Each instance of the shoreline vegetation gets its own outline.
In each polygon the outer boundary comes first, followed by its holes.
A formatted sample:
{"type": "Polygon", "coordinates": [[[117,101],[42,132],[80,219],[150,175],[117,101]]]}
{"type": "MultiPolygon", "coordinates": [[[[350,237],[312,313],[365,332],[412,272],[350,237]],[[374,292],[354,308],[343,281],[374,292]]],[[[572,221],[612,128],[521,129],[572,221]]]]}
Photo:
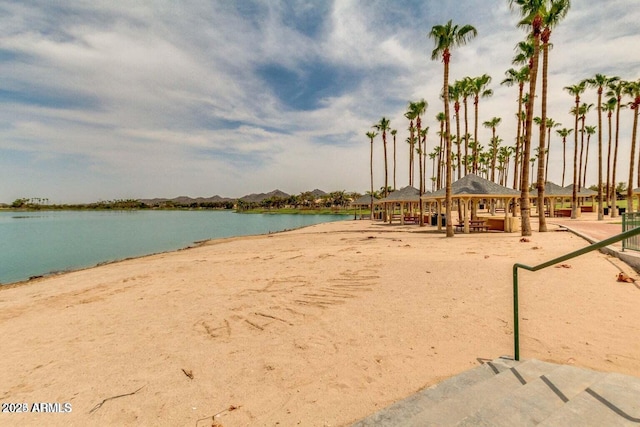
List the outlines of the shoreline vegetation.
{"type": "Polygon", "coordinates": [[[84,204],[50,204],[47,198],[18,198],[11,204],[0,204],[0,210],[34,211],[45,210],[173,210],[234,210],[239,213],[280,214],[352,214],[351,202],[360,197],[360,193],[355,192],[335,191],[329,193],[316,189],[295,195],[290,195],[279,190],[267,193],[251,194],[235,199],[216,196],[205,198],[178,197],[171,199],[160,198],[150,199],[127,199],[95,202],[84,204]]]}

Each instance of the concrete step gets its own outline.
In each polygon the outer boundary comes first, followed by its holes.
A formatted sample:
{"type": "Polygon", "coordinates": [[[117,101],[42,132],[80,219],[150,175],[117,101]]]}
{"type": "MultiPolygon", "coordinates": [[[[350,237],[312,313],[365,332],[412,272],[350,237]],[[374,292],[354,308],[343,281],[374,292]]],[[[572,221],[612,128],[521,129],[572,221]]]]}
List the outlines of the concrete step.
{"type": "Polygon", "coordinates": [[[352,427],[394,426],[405,425],[415,415],[432,407],[443,400],[453,398],[462,391],[474,385],[489,379],[521,363],[505,358],[499,358],[450,378],[430,387],[424,389],[411,396],[377,412],[370,416],[355,423],[352,427]]]}
{"type": "Polygon", "coordinates": [[[560,366],[555,365],[555,369],[515,390],[503,398],[495,400],[460,422],[457,426],[493,426],[497,427],[526,426],[534,426],[547,418],[555,411],[563,407],[565,403],[602,378],[604,374],[588,370],[566,366],[560,366]]]}
{"type": "Polygon", "coordinates": [[[627,426],[640,427],[640,378],[613,373],[603,373],[570,366],[553,364],[535,360],[520,362],[504,359],[496,359],[422,391],[358,422],[353,426],[456,426],[460,427],[481,426],[533,426],[537,425],[549,427],[564,426],[627,426]]]}
{"type": "Polygon", "coordinates": [[[609,374],[601,374],[602,378],[577,395],[539,424],[541,426],[549,427],[562,425],[567,427],[580,426],[631,426],[636,427],[640,426],[640,378],[614,373],[609,374]]]}
{"type": "Polygon", "coordinates": [[[463,420],[497,400],[501,400],[518,389],[555,369],[557,365],[535,360],[527,360],[491,378],[460,391],[454,398],[445,399],[432,407],[415,414],[406,422],[394,425],[420,426],[455,426],[463,420]]]}

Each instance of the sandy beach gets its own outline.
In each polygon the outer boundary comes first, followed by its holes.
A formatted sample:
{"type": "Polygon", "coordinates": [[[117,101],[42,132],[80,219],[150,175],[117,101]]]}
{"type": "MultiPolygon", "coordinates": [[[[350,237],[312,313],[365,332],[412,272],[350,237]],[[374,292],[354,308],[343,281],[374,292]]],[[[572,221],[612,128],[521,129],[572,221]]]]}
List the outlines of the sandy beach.
{"type": "MultiPolygon", "coordinates": [[[[364,221],[342,221],[271,235],[216,240],[195,248],[134,259],[42,279],[24,285],[0,288],[0,326],[3,372],[0,384],[0,403],[26,403],[30,411],[35,402],[69,403],[70,413],[0,413],[0,424],[40,425],[295,426],[341,426],[349,424],[438,381],[478,365],[480,360],[513,354],[512,267],[515,262],[534,265],[589,244],[567,231],[536,232],[524,243],[518,233],[478,233],[449,239],[427,227],[386,225],[364,221]]],[[[640,286],[615,281],[620,271],[637,278],[632,269],[621,261],[597,252],[566,262],[563,267],[520,273],[521,358],[530,358],[640,376],[640,286]]]]}

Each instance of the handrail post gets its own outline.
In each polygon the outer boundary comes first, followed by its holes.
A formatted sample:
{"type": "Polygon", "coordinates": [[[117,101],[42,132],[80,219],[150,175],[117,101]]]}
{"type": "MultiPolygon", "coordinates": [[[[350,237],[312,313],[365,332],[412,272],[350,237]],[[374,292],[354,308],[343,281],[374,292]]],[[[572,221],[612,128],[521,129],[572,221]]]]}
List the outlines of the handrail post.
{"type": "MultiPolygon", "coordinates": [[[[622,232],[627,231],[627,226],[626,222],[627,216],[626,212],[622,214],[622,232]]],[[[622,243],[622,251],[624,251],[626,246],[626,240],[623,240],[622,243]]]]}
{"type": "Polygon", "coordinates": [[[519,324],[518,301],[518,264],[513,265],[513,286],[514,322],[514,359],[519,362],[519,324]]]}

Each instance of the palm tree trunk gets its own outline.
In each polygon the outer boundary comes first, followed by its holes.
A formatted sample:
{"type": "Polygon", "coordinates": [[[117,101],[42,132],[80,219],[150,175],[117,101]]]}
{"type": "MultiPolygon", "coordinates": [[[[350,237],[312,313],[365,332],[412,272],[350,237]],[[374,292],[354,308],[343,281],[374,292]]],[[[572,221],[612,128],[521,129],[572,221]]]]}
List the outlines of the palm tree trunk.
{"type": "Polygon", "coordinates": [[[536,25],[539,25],[539,18],[535,17],[533,22],[534,50],[531,63],[529,87],[529,98],[526,110],[525,136],[523,150],[521,189],[521,221],[522,225],[521,236],[531,236],[532,234],[530,219],[529,181],[530,181],[528,165],[531,153],[532,125],[533,121],[537,74],[539,54],[539,50],[540,39],[539,30],[536,30],[536,25]]]}
{"type": "Polygon", "coordinates": [[[446,237],[454,237],[451,211],[452,213],[452,172],[451,168],[452,164],[451,151],[451,134],[450,125],[449,102],[448,84],[449,76],[449,51],[446,49],[443,55],[444,69],[444,85],[443,89],[444,95],[444,100],[446,136],[446,178],[445,183],[446,187],[445,194],[445,199],[446,237]]]}
{"type": "Polygon", "coordinates": [[[545,183],[548,182],[548,172],[549,168],[548,166],[549,164],[550,150],[551,132],[552,128],[550,127],[548,128],[547,141],[546,157],[545,170],[545,177],[544,179],[545,183]]]}
{"type": "Polygon", "coordinates": [[[563,163],[562,178],[562,182],[561,186],[564,187],[565,180],[566,162],[566,137],[563,137],[563,142],[562,140],[563,146],[563,163]]]}
{"type": "Polygon", "coordinates": [[[388,190],[388,161],[387,150],[386,133],[384,130],[382,135],[383,143],[384,158],[385,174],[385,180],[384,195],[385,197],[389,194],[387,194],[388,190]]]}
{"type": "Polygon", "coordinates": [[[370,179],[371,189],[370,216],[370,220],[374,220],[373,207],[373,196],[374,192],[373,187],[373,138],[371,138],[370,151],[370,172],[371,170],[370,179]]]}
{"type": "Polygon", "coordinates": [[[459,103],[456,102],[454,106],[456,117],[456,139],[458,143],[457,146],[457,179],[461,179],[461,161],[460,130],[459,103]]]}
{"type": "Polygon", "coordinates": [[[581,133],[580,157],[578,176],[578,181],[577,185],[579,186],[578,191],[583,185],[582,183],[583,177],[582,173],[583,169],[583,164],[584,144],[585,122],[586,117],[584,116],[580,119],[582,120],[581,133]]]}
{"type": "Polygon", "coordinates": [[[547,232],[547,227],[546,223],[544,199],[545,181],[545,152],[546,148],[545,139],[546,135],[547,107],[547,78],[548,56],[548,41],[547,39],[549,35],[547,26],[543,32],[543,44],[542,49],[543,53],[542,70],[542,88],[541,111],[541,124],[539,134],[538,173],[537,182],[538,198],[537,196],[538,211],[539,232],[547,232]]]}
{"type": "Polygon", "coordinates": [[[573,178],[572,201],[572,210],[571,219],[577,219],[577,197],[578,173],[578,133],[579,111],[579,97],[577,94],[576,98],[575,115],[574,138],[574,149],[573,172],[573,178]]]}
{"type": "Polygon", "coordinates": [[[393,141],[394,153],[393,160],[394,158],[393,177],[393,190],[397,189],[396,180],[396,166],[397,162],[396,151],[396,135],[394,130],[393,141]]]}
{"type": "Polygon", "coordinates": [[[612,172],[613,203],[611,213],[611,217],[614,218],[618,216],[617,209],[617,201],[616,180],[617,162],[618,150],[619,134],[620,112],[620,107],[621,97],[619,96],[617,97],[616,112],[616,126],[615,137],[614,156],[612,172]]]}
{"type": "Polygon", "coordinates": [[[590,144],[590,140],[591,136],[589,133],[587,136],[587,140],[585,156],[584,161],[584,171],[582,177],[582,182],[581,186],[586,188],[586,179],[588,167],[589,150],[590,144]]]}
{"type": "Polygon", "coordinates": [[[523,99],[523,82],[519,86],[518,108],[517,125],[517,132],[515,153],[514,162],[514,175],[513,188],[517,190],[519,187],[519,160],[521,153],[521,144],[522,122],[521,120],[523,99]]]}
{"type": "Polygon", "coordinates": [[[633,128],[632,133],[631,150],[630,157],[629,176],[627,192],[627,211],[625,212],[632,213],[633,211],[633,184],[634,164],[636,141],[637,135],[638,113],[638,103],[631,107],[634,114],[633,128]]]}
{"type": "Polygon", "coordinates": [[[610,180],[611,164],[611,159],[612,137],[612,112],[610,109],[608,112],[608,145],[607,164],[607,168],[606,172],[607,176],[606,181],[606,194],[605,198],[607,202],[607,206],[611,209],[611,184],[610,180]]]}
{"type": "MultiPolygon", "coordinates": [[[[474,100],[474,146],[472,151],[473,163],[473,167],[472,169],[474,174],[478,174],[478,148],[479,144],[478,139],[478,130],[479,100],[479,96],[476,96],[474,100]]],[[[471,209],[475,211],[475,205],[474,203],[471,209]]]]}
{"type": "Polygon", "coordinates": [[[600,87],[598,91],[597,112],[598,110],[598,210],[597,219],[601,222],[603,219],[603,180],[602,173],[603,175],[602,158],[602,113],[601,108],[602,88],[600,87]]]}
{"type": "Polygon", "coordinates": [[[468,136],[469,136],[468,131],[468,106],[467,99],[466,95],[463,99],[464,109],[464,119],[465,123],[464,136],[464,176],[468,175],[469,170],[467,162],[468,154],[468,143],[469,145],[468,136]]]}

